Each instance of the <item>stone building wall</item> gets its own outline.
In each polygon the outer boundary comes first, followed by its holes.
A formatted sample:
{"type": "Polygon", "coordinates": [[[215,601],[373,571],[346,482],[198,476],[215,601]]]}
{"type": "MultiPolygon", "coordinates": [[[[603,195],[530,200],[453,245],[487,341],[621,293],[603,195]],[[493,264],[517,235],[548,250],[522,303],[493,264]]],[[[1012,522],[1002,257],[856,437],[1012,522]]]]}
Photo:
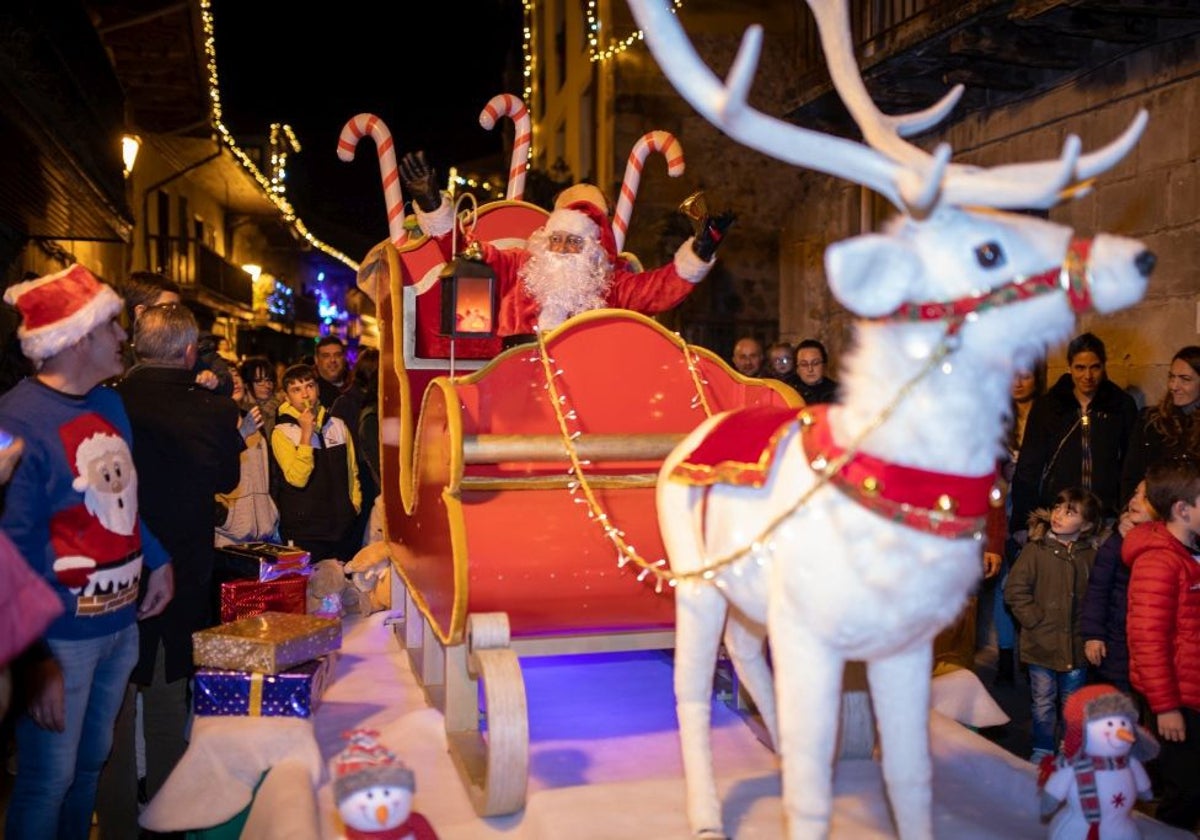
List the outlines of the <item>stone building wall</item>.
{"type": "MultiPolygon", "coordinates": [[[[796,203],[805,174],[737,143],[718,131],[672,88],[645,46],[638,46],[613,59],[615,183],[605,186],[616,197],[630,150],[641,135],[656,128],[673,133],[683,146],[686,168],[680,178],[667,178],[665,161],[654,155],[646,162],[626,244],[649,267],[667,262],[691,230],[686,220],[675,211],[680,201],[696,190],[703,190],[710,210],[733,209],[739,218],[719,252],[716,268],[687,300],[660,320],[728,359],[734,340],[743,333],[755,333],[768,342],[778,336],[780,312],[780,234],[796,203]]],[[[725,75],[735,55],[746,26],[756,21],[788,19],[796,13],[795,4],[763,0],[734,4],[697,0],[688,3],[686,25],[696,47],[718,75],[725,75]]],[[[766,37],[758,74],[749,98],[753,106],[769,114],[778,114],[795,98],[793,44],[786,26],[766,37]]]]}
{"type": "MultiPolygon", "coordinates": [[[[1152,403],[1162,397],[1171,356],[1183,345],[1200,343],[1200,281],[1195,273],[1200,242],[1200,66],[1196,41],[1188,39],[1148,48],[1027,101],[988,112],[977,112],[915,141],[927,148],[944,139],[953,146],[955,161],[986,166],[1055,157],[1067,133],[1079,134],[1085,154],[1118,136],[1140,106],[1150,113],[1149,125],[1138,146],[1122,163],[1099,176],[1090,194],[1052,209],[1051,220],[1073,227],[1081,237],[1106,232],[1138,237],[1156,254],[1159,262],[1141,304],[1108,316],[1091,315],[1080,319],[1077,332],[1092,330],[1107,343],[1109,376],[1118,384],[1135,390],[1152,403]]],[[[780,333],[792,340],[811,335],[826,338],[835,361],[849,338],[849,316],[827,291],[820,254],[828,243],[862,231],[859,188],[810,172],[801,176],[803,197],[790,212],[780,242],[780,333]]],[[[1064,346],[1048,351],[1051,381],[1065,370],[1064,346]]]]}

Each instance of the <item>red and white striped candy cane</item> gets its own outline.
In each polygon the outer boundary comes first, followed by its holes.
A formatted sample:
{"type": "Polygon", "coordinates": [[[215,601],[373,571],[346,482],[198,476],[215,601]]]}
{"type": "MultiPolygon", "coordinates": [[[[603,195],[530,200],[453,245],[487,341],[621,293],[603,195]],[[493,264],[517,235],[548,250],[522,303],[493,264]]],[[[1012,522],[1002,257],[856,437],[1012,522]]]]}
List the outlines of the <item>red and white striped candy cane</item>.
{"type": "Polygon", "coordinates": [[[354,160],[356,144],[366,135],[370,135],[376,144],[387,210],[390,239],[398,248],[407,238],[408,233],[404,226],[404,205],[392,135],[382,120],[374,114],[362,113],[350,119],[344,126],[339,137],[337,153],[341,160],[348,162],[354,160]]]}
{"type": "Polygon", "coordinates": [[[629,157],[613,221],[613,232],[618,252],[623,249],[633,205],[639,187],[644,162],[651,151],[661,152],[667,160],[669,176],[676,177],[684,172],[685,164],[683,150],[677,139],[667,131],[656,130],[644,134],[635,144],[629,157]]]}
{"type": "Polygon", "coordinates": [[[490,99],[479,117],[480,124],[487,130],[491,130],[500,116],[508,116],[513,119],[516,131],[511,160],[506,195],[507,200],[519,201],[523,199],[531,138],[531,119],[527,108],[520,98],[511,94],[500,94],[490,99]]]}

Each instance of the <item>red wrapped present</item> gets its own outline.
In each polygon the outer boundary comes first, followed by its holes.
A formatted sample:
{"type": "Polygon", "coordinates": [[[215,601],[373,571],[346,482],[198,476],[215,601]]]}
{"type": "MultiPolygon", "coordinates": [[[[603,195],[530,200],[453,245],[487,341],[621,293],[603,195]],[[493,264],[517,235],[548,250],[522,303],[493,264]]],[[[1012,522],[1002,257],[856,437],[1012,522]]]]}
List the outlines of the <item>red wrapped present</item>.
{"type": "Polygon", "coordinates": [[[250,580],[237,580],[220,583],[220,621],[226,623],[253,616],[269,611],[297,614],[306,614],[307,577],[291,575],[268,581],[250,580]]]}

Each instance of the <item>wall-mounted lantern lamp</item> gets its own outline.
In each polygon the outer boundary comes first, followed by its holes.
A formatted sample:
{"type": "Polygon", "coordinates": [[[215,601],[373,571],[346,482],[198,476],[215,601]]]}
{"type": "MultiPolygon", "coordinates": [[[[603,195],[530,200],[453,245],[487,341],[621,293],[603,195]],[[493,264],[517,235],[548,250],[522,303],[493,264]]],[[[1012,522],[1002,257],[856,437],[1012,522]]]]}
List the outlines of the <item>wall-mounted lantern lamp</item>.
{"type": "Polygon", "coordinates": [[[121,139],[122,149],[123,173],[125,178],[129,178],[132,174],[142,141],[138,135],[134,134],[124,134],[121,139]]]}

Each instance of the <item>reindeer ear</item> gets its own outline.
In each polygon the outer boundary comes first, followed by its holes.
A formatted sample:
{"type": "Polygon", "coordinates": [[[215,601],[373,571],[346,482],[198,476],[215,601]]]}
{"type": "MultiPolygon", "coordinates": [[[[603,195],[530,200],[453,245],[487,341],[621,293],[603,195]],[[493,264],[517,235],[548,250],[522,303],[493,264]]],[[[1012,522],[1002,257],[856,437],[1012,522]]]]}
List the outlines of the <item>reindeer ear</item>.
{"type": "Polygon", "coordinates": [[[857,315],[865,317],[877,317],[893,312],[910,297],[916,282],[921,277],[921,263],[918,255],[908,244],[895,238],[877,234],[867,234],[831,244],[825,251],[826,274],[832,293],[845,306],[857,315]]]}

